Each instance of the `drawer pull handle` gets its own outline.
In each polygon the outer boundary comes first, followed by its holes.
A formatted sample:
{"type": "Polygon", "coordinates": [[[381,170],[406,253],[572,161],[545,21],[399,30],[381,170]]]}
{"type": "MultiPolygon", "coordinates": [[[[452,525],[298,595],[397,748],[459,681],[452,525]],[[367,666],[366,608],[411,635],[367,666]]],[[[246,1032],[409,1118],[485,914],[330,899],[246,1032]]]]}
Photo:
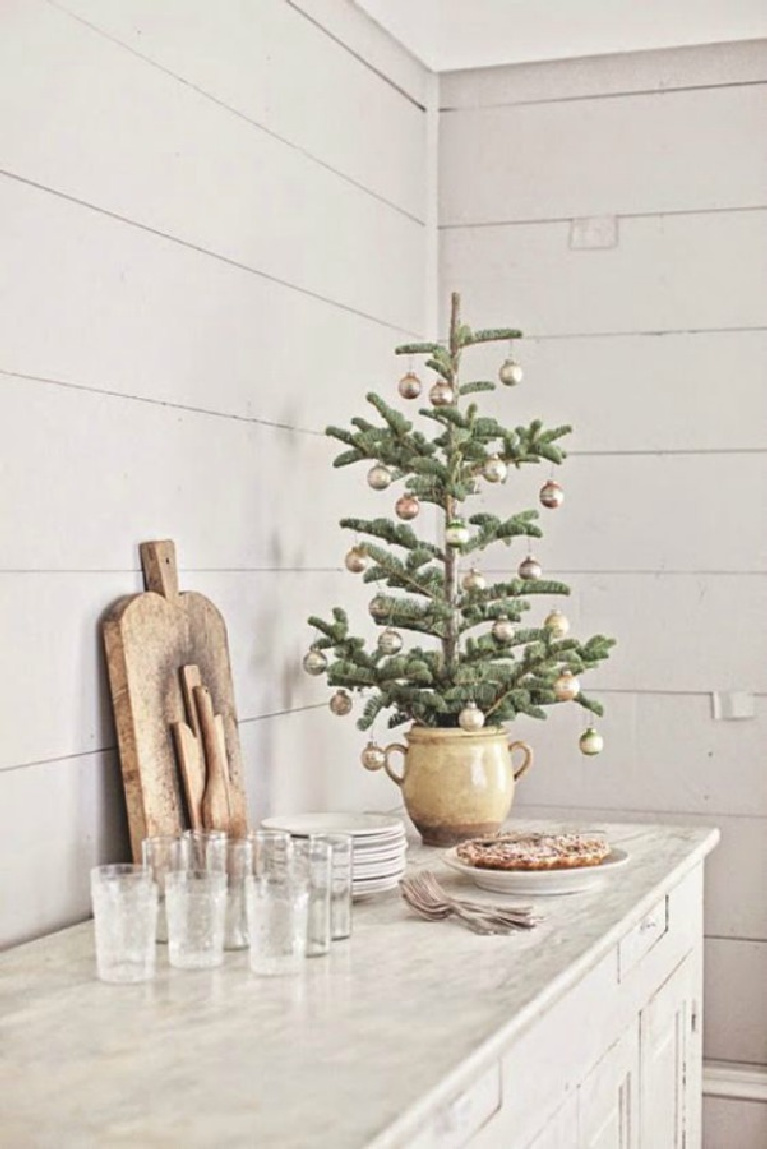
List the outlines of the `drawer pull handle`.
{"type": "Polygon", "coordinates": [[[649,930],[657,928],[658,922],[656,918],[652,918],[650,919],[646,919],[641,923],[640,928],[640,932],[645,932],[649,930]]]}

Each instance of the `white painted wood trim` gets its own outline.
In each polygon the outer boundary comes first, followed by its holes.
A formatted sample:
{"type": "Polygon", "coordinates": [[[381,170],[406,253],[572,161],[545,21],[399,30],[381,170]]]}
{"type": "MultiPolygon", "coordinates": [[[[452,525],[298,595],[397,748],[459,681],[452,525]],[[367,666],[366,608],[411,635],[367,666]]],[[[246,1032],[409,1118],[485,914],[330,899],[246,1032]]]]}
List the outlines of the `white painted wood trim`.
{"type": "Polygon", "coordinates": [[[737,1063],[714,1061],[704,1062],[703,1082],[703,1095],[734,1099],[767,1102],[767,1067],[758,1067],[737,1063]]]}

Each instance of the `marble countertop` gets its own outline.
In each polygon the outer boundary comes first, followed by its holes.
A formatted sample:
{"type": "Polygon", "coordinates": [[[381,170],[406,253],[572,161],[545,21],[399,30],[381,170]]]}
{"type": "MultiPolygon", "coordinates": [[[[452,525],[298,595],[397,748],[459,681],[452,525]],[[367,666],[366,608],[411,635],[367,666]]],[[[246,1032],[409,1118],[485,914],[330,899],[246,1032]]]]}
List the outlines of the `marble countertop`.
{"type": "MultiPolygon", "coordinates": [[[[547,918],[537,929],[504,937],[481,937],[452,922],[428,923],[416,918],[395,893],[355,906],[353,939],[335,944],[329,957],[309,960],[300,978],[266,979],[249,974],[246,953],[227,954],[224,967],[214,971],[172,971],[161,953],[155,982],[134,986],[109,986],[95,979],[92,927],[88,922],[0,955],[0,1143],[16,1148],[78,1147],[259,1147],[263,1149],[383,1149],[406,1144],[414,1120],[483,1066],[577,982],[637,920],[711,850],[718,839],[715,829],[615,825],[607,828],[611,841],[629,851],[631,862],[590,892],[538,901],[547,918]]],[[[439,850],[411,849],[410,866],[435,868],[451,889],[462,887],[465,879],[442,866],[439,850]]]]}

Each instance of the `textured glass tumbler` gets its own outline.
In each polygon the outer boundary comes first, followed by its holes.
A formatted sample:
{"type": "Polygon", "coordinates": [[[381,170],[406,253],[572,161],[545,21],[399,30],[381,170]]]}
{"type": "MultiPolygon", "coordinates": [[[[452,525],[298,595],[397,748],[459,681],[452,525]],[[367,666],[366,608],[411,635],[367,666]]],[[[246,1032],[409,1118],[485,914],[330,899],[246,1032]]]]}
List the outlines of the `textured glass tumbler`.
{"type": "Polygon", "coordinates": [[[247,948],[248,940],[247,906],[245,888],[245,880],[253,873],[254,855],[254,844],[253,835],[247,835],[242,838],[229,839],[227,855],[227,876],[228,880],[225,937],[225,949],[232,950],[247,948]]]}
{"type": "Polygon", "coordinates": [[[97,975],[101,981],[116,983],[143,982],[154,978],[158,892],[150,870],[139,866],[120,865],[98,867],[91,870],[91,892],[95,923],[95,932],[97,975]]]}
{"type": "Polygon", "coordinates": [[[330,846],[331,855],[330,902],[330,931],[332,940],[346,939],[351,936],[352,908],[353,843],[351,835],[345,834],[311,835],[311,841],[324,843],[330,846]]]}
{"type": "Polygon", "coordinates": [[[331,846],[325,838],[294,839],[295,868],[298,882],[305,887],[307,898],[307,918],[306,951],[307,957],[327,955],[331,939],[331,846]]]}
{"type": "Polygon", "coordinates": [[[157,885],[159,901],[157,924],[157,942],[167,942],[167,920],[165,902],[165,879],[168,872],[186,870],[189,864],[189,845],[185,837],[171,836],[155,836],[146,838],[142,842],[142,857],[143,865],[149,868],[157,885]]]}
{"type": "Polygon", "coordinates": [[[299,973],[302,969],[306,946],[307,894],[305,884],[297,882],[292,842],[288,834],[276,832],[258,831],[252,835],[253,847],[253,873],[245,882],[251,969],[256,974],[271,976],[299,973]]]}
{"type": "Polygon", "coordinates": [[[226,902],[226,874],[206,871],[190,870],[166,874],[166,904],[168,925],[169,962],[172,967],[188,969],[217,967],[223,963],[226,902]]]}
{"type": "Polygon", "coordinates": [[[226,873],[227,865],[227,847],[228,837],[226,833],[222,831],[185,830],[182,838],[187,844],[188,853],[187,860],[187,869],[194,871],[203,870],[215,872],[226,873]]]}

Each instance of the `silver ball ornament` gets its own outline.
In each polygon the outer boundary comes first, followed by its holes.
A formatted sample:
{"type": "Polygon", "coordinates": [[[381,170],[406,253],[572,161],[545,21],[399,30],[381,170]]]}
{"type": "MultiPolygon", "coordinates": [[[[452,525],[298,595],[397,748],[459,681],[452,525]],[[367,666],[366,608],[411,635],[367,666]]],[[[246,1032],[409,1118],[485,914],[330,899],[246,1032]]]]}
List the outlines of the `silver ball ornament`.
{"type": "Polygon", "coordinates": [[[354,546],[345,555],[344,562],[346,569],[352,573],[361,573],[366,569],[367,563],[367,559],[364,550],[358,546],[354,546]]]}
{"type": "Polygon", "coordinates": [[[378,491],[385,490],[392,483],[392,475],[388,467],[382,464],[375,464],[369,471],[367,477],[368,485],[374,490],[378,491]]]}
{"type": "Polygon", "coordinates": [[[412,400],[418,398],[422,390],[422,385],[418,376],[413,371],[408,371],[400,380],[398,386],[399,393],[403,399],[412,400]]]}
{"type": "Polygon", "coordinates": [[[556,698],[560,701],[571,701],[575,699],[580,692],[580,685],[579,681],[572,673],[569,669],[564,669],[556,681],[554,687],[556,698]]]}
{"type": "Polygon", "coordinates": [[[579,740],[579,746],[581,753],[587,756],[593,756],[597,755],[603,750],[604,744],[604,740],[601,734],[591,725],[581,736],[579,740]]]}
{"type": "Polygon", "coordinates": [[[398,631],[388,626],[380,635],[378,639],[378,648],[382,653],[390,656],[395,655],[402,649],[403,641],[401,636],[398,631]]]}
{"type": "Polygon", "coordinates": [[[417,517],[420,511],[420,504],[418,498],[411,494],[405,494],[398,499],[395,505],[395,512],[398,517],[405,521],[411,521],[417,517]]]}
{"type": "Polygon", "coordinates": [[[366,770],[375,771],[382,769],[385,765],[385,752],[381,747],[372,741],[369,741],[363,750],[361,756],[361,763],[366,770]]]}
{"type": "Polygon", "coordinates": [[[482,574],[472,567],[468,573],[464,577],[461,584],[464,591],[468,593],[479,592],[485,589],[486,585],[486,580],[482,574]]]}
{"type": "Polygon", "coordinates": [[[386,617],[389,611],[389,607],[385,600],[377,596],[369,603],[369,612],[374,619],[380,619],[386,617]]]}
{"type": "Polygon", "coordinates": [[[528,580],[536,580],[541,578],[542,573],[542,569],[539,563],[532,555],[529,555],[519,564],[518,571],[520,578],[528,580]]]}
{"type": "Polygon", "coordinates": [[[501,616],[494,622],[491,633],[494,639],[501,643],[508,643],[512,642],[515,636],[515,629],[513,623],[505,616],[501,616]]]}
{"type": "Polygon", "coordinates": [[[553,610],[544,620],[544,625],[554,638],[560,639],[565,637],[568,633],[570,629],[570,625],[569,621],[564,614],[557,610],[553,610]]]}
{"type": "Polygon", "coordinates": [[[429,397],[433,406],[438,407],[446,406],[454,404],[455,400],[455,394],[452,387],[446,382],[439,381],[430,388],[429,397]]]}
{"type": "Polygon", "coordinates": [[[459,548],[469,541],[470,537],[470,532],[464,520],[457,518],[450,521],[446,527],[445,536],[446,544],[451,547],[459,548]]]}
{"type": "Polygon", "coordinates": [[[327,669],[327,659],[323,652],[313,647],[305,656],[302,663],[304,671],[311,676],[319,676],[327,669]]]}
{"type": "Polygon", "coordinates": [[[346,690],[339,690],[330,698],[329,706],[332,713],[337,716],[346,716],[352,711],[352,699],[346,690]]]}
{"type": "Polygon", "coordinates": [[[539,499],[542,505],[549,509],[556,509],[560,507],[564,500],[564,492],[561,486],[553,480],[548,480],[541,488],[539,494],[539,499]]]}
{"type": "Polygon", "coordinates": [[[509,356],[504,362],[498,372],[499,378],[502,384],[509,386],[517,385],[522,382],[523,375],[523,371],[521,366],[511,358],[509,356]]]}
{"type": "Polygon", "coordinates": [[[459,715],[459,724],[462,730],[469,732],[476,732],[482,729],[485,723],[485,716],[475,702],[469,702],[461,711],[459,715]]]}
{"type": "Polygon", "coordinates": [[[496,455],[493,455],[484,462],[483,471],[484,478],[491,483],[498,483],[505,482],[507,475],[507,464],[496,455]]]}

